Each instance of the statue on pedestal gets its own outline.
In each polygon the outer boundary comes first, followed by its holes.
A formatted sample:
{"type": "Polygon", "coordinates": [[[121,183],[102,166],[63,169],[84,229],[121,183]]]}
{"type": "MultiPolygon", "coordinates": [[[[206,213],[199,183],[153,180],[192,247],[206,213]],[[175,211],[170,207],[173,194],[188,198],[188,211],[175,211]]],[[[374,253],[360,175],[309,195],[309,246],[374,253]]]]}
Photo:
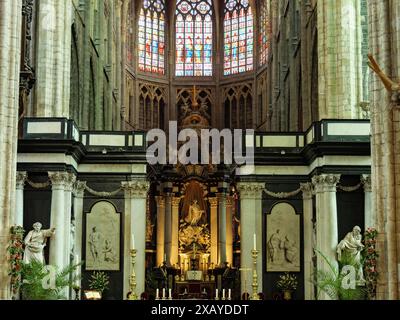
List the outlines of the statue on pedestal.
{"type": "Polygon", "coordinates": [[[354,259],[354,263],[358,266],[357,284],[361,285],[365,283],[363,272],[363,267],[361,261],[361,253],[364,247],[362,240],[361,229],[359,226],[355,226],[352,231],[348,233],[343,240],[341,240],[337,247],[338,261],[342,261],[342,256],[344,252],[346,254],[350,257],[354,259]]]}
{"type": "Polygon", "coordinates": [[[44,247],[46,246],[47,238],[52,237],[55,233],[55,228],[47,230],[41,230],[43,224],[36,222],[33,226],[33,230],[28,233],[24,240],[25,245],[24,260],[23,258],[24,263],[30,263],[35,260],[45,265],[44,252],[44,247]]]}
{"type": "Polygon", "coordinates": [[[190,206],[188,211],[188,215],[186,216],[185,221],[189,224],[193,226],[196,226],[202,217],[204,210],[201,210],[197,200],[194,200],[192,204],[190,206]]]}

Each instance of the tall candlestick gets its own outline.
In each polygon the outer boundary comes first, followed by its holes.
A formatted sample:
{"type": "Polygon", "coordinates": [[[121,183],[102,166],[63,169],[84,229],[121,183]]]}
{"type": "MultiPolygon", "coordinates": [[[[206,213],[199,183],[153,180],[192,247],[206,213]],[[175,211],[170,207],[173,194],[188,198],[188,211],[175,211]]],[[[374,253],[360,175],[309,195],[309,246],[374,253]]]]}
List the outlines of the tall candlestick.
{"type": "Polygon", "coordinates": [[[166,299],[166,290],[167,289],[163,288],[163,292],[162,299],[166,300],[164,299],[166,299]]]}
{"type": "Polygon", "coordinates": [[[218,300],[219,300],[219,294],[217,293],[219,293],[217,288],[216,290],[216,295],[215,299],[218,300]]]}
{"type": "Polygon", "coordinates": [[[228,289],[228,300],[231,300],[231,289],[228,289]]]}
{"type": "Polygon", "coordinates": [[[226,299],[225,290],[224,288],[222,291],[222,300],[225,300],[226,299]]]}
{"type": "Polygon", "coordinates": [[[159,300],[160,296],[159,295],[159,290],[157,287],[156,292],[156,300],[159,300]]]}
{"type": "Polygon", "coordinates": [[[169,292],[169,296],[168,296],[171,301],[172,299],[172,290],[170,287],[169,292]]]}
{"type": "Polygon", "coordinates": [[[256,239],[256,235],[254,232],[254,242],[253,249],[256,250],[257,250],[257,248],[256,241],[257,243],[256,239]]]}

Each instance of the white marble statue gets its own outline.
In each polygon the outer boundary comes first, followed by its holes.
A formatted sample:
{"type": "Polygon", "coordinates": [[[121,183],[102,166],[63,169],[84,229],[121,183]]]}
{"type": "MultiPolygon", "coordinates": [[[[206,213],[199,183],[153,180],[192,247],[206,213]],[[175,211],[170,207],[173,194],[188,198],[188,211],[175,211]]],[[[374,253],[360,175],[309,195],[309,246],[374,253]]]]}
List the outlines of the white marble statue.
{"type": "Polygon", "coordinates": [[[55,234],[55,228],[47,230],[41,230],[43,224],[36,222],[33,226],[33,230],[28,233],[24,240],[25,245],[24,258],[24,263],[29,263],[35,260],[45,265],[44,253],[44,249],[46,245],[47,239],[55,234]]]}
{"type": "Polygon", "coordinates": [[[342,261],[342,256],[343,252],[348,254],[355,259],[354,261],[359,267],[357,278],[357,282],[360,284],[365,282],[363,272],[363,267],[361,261],[361,253],[364,247],[362,240],[361,229],[359,226],[355,226],[352,231],[348,233],[343,240],[341,240],[337,247],[338,261],[342,261]]]}

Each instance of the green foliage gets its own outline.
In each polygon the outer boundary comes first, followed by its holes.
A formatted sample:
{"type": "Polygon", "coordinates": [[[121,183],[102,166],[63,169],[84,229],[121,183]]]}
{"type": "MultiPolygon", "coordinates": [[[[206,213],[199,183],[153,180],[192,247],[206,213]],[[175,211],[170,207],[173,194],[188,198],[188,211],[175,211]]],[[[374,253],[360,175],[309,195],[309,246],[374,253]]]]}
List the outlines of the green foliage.
{"type": "Polygon", "coordinates": [[[11,278],[11,285],[13,294],[17,294],[20,287],[22,283],[22,263],[24,250],[23,249],[23,241],[24,229],[19,226],[13,226],[10,231],[11,235],[9,245],[7,249],[8,254],[9,266],[9,274],[11,278]]]}
{"type": "Polygon", "coordinates": [[[297,289],[298,285],[297,277],[287,272],[284,273],[286,274],[280,275],[280,279],[278,280],[277,285],[278,288],[283,291],[288,290],[293,290],[293,291],[297,289]]]}
{"type": "Polygon", "coordinates": [[[317,297],[320,298],[321,293],[325,293],[333,300],[364,300],[366,295],[365,289],[357,286],[355,289],[348,289],[342,284],[346,282],[345,278],[347,274],[339,271],[343,266],[353,266],[357,270],[359,269],[359,265],[355,262],[353,257],[342,253],[342,260],[340,264],[340,269],[333,264],[324,254],[317,250],[315,251],[322,257],[324,261],[328,266],[328,270],[318,270],[314,273],[313,282],[316,286],[318,290],[317,293],[317,297]]]}
{"type": "Polygon", "coordinates": [[[64,294],[64,291],[73,285],[79,278],[76,274],[76,269],[82,264],[70,265],[60,271],[57,271],[55,276],[54,287],[51,286],[51,281],[48,281],[50,274],[44,267],[43,264],[37,261],[32,261],[31,263],[22,265],[22,280],[21,291],[23,299],[28,300],[54,300],[67,299],[64,294]]]}
{"type": "Polygon", "coordinates": [[[109,276],[103,272],[99,271],[100,272],[96,272],[96,271],[92,273],[91,278],[89,281],[89,288],[92,290],[98,291],[101,293],[102,293],[110,288],[108,288],[109,284],[109,276]]]}

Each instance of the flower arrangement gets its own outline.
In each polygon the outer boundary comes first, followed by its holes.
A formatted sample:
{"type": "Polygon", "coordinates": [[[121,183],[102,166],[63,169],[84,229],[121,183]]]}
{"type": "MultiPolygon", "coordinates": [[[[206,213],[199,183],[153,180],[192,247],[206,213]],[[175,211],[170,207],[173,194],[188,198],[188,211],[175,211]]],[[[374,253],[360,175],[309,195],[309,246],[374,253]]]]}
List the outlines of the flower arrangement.
{"type": "Polygon", "coordinates": [[[22,263],[24,250],[23,247],[23,241],[24,229],[20,226],[12,226],[11,229],[11,235],[10,242],[8,247],[9,269],[9,274],[11,278],[11,286],[12,292],[15,296],[17,294],[21,286],[22,282],[22,263]]]}
{"type": "Polygon", "coordinates": [[[294,291],[297,289],[298,285],[297,277],[294,275],[287,272],[286,272],[282,275],[280,275],[280,278],[277,283],[277,286],[280,290],[285,291],[289,290],[294,291]]]}
{"type": "Polygon", "coordinates": [[[376,240],[378,233],[376,229],[372,228],[368,228],[364,235],[364,241],[365,247],[364,251],[365,255],[364,270],[368,297],[370,300],[374,299],[376,295],[376,291],[377,281],[379,274],[376,268],[377,263],[377,259],[379,255],[376,250],[376,240]]]}
{"type": "Polygon", "coordinates": [[[91,279],[89,281],[89,288],[92,290],[98,291],[102,294],[105,290],[108,290],[109,282],[109,276],[103,272],[99,271],[101,272],[95,272],[91,275],[91,279]]]}

